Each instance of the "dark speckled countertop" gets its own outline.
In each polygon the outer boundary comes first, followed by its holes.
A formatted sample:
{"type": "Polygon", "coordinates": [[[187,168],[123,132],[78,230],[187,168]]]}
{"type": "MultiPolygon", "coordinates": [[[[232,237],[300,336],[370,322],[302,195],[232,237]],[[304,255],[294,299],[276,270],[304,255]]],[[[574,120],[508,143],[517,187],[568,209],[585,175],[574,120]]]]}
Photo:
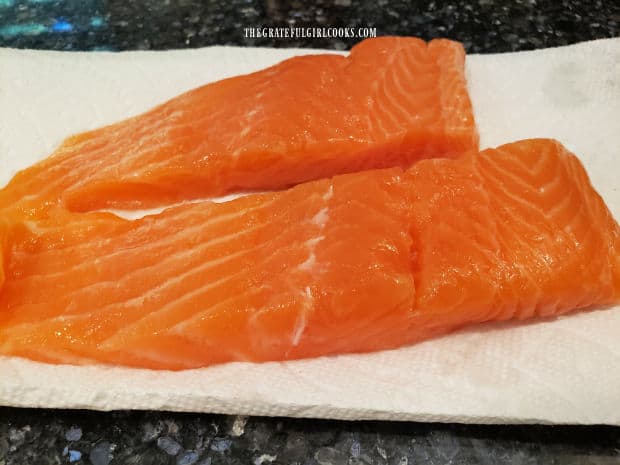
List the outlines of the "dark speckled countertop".
{"type": "Polygon", "coordinates": [[[0,46],[65,50],[102,50],[162,49],[204,46],[218,44],[274,46],[281,47],[349,48],[358,38],[313,39],[294,38],[282,39],[245,37],[245,27],[375,27],[378,34],[415,35],[423,38],[448,37],[463,42],[468,52],[500,52],[563,45],[580,41],[619,35],[620,2],[613,0],[576,1],[572,0],[541,0],[450,2],[392,1],[320,0],[313,2],[270,0],[138,0],[0,0],[0,46]]]}
{"type": "MultiPolygon", "coordinates": [[[[486,426],[375,422],[347,422],[238,417],[150,412],[115,412],[111,413],[0,408],[0,465],[69,463],[101,465],[116,464],[175,464],[182,465],[253,464],[348,465],[361,464],[490,464],[526,464],[593,465],[620,464],[620,428],[569,426],[486,426]]],[[[108,50],[163,49],[224,44],[347,49],[359,39],[336,38],[330,39],[278,39],[245,37],[245,27],[329,27],[376,28],[377,34],[417,35],[427,39],[442,36],[462,41],[469,52],[484,53],[539,48],[619,35],[620,3],[616,0],[599,1],[543,0],[455,2],[430,2],[329,0],[317,1],[309,8],[308,2],[271,0],[159,0],[143,1],[99,0],[0,0],[0,46],[62,50],[108,50]]]]}
{"type": "Polygon", "coordinates": [[[608,465],[620,463],[620,430],[612,427],[554,426],[489,426],[380,422],[350,422],[269,418],[151,412],[124,412],[102,413],[96,412],[0,409],[0,464],[48,464],[71,463],[101,465],[115,464],[192,465],[248,464],[253,465],[448,465],[482,464],[489,465],[529,465],[546,464],[569,465],[608,465]]]}

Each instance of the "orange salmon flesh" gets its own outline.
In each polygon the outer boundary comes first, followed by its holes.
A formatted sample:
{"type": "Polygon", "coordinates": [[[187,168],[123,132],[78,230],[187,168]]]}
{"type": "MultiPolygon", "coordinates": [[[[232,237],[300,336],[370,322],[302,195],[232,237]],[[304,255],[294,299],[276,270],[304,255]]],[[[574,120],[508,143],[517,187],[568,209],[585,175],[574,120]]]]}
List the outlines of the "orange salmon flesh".
{"type": "Polygon", "coordinates": [[[141,115],[98,129],[70,137],[47,159],[19,173],[0,194],[0,209],[30,197],[28,208],[47,211],[57,203],[72,211],[87,211],[107,208],[130,209],[157,207],[192,198],[203,198],[241,191],[280,189],[302,182],[360,170],[398,166],[405,167],[420,159],[438,156],[456,156],[464,152],[478,149],[478,138],[464,72],[465,51],[460,43],[442,39],[425,42],[417,38],[386,37],[364,41],[353,48],[348,56],[329,54],[295,57],[261,71],[212,83],[183,94],[141,115]]]}
{"type": "MultiPolygon", "coordinates": [[[[185,369],[232,361],[284,360],[350,352],[365,352],[399,347],[485,321],[555,316],[576,310],[620,301],[620,229],[599,195],[594,190],[579,160],[554,140],[537,139],[517,142],[481,152],[471,151],[459,157],[422,160],[405,169],[399,167],[362,171],[304,183],[286,190],[245,196],[225,203],[202,202],[171,207],[161,213],[130,221],[106,212],[74,212],[52,195],[54,186],[41,195],[50,195],[45,208],[36,206],[43,196],[6,209],[0,225],[2,261],[0,299],[0,353],[53,363],[87,364],[100,363],[157,369],[185,369]]],[[[45,169],[60,161],[52,157],[45,169]]]]}

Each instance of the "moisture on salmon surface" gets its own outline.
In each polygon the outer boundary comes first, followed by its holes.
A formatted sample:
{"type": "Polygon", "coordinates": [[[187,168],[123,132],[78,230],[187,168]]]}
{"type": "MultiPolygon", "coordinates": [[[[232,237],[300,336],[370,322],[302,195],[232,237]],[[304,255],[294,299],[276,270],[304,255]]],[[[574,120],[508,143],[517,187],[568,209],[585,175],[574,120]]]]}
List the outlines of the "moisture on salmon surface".
{"type": "MultiPolygon", "coordinates": [[[[0,294],[0,353],[54,363],[102,363],[159,369],[197,368],[221,362],[282,360],[393,348],[443,334],[465,325],[487,321],[556,316],[573,310],[614,303],[620,301],[620,228],[592,186],[579,160],[556,141],[536,138],[458,157],[423,160],[406,169],[398,167],[358,172],[310,182],[283,191],[251,195],[224,203],[202,202],[172,207],[158,214],[131,221],[103,212],[78,212],[59,207],[43,214],[30,199],[3,216],[0,225],[3,264],[0,294]]],[[[135,193],[129,185],[127,198],[135,193]]]]}
{"type": "Polygon", "coordinates": [[[327,54],[294,57],[264,70],[215,82],[185,93],[141,115],[104,127],[70,137],[48,159],[18,174],[0,196],[0,207],[19,201],[26,196],[37,196],[39,209],[60,203],[73,211],[89,211],[107,208],[150,208],[188,199],[216,196],[239,190],[269,190],[287,187],[302,182],[365,169],[407,166],[419,159],[437,156],[453,156],[478,148],[478,139],[464,72],[465,52],[460,43],[442,39],[425,42],[417,38],[384,37],[362,41],[346,56],[327,54]]]}

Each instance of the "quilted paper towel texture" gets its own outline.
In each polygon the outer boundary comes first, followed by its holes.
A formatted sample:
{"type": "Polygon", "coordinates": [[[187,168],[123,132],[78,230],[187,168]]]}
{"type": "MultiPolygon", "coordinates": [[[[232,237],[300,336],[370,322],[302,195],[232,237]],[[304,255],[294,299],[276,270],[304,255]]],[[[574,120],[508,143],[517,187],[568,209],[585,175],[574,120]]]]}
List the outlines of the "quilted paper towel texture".
{"type": "MultiPolygon", "coordinates": [[[[155,372],[120,368],[53,366],[12,358],[0,358],[0,405],[111,409],[151,409],[354,419],[383,419],[493,423],[620,423],[620,307],[583,313],[542,323],[486,325],[398,350],[279,363],[254,364],[236,363],[183,372],[155,372]]],[[[78,53],[0,50],[0,184],[6,183],[15,172],[48,155],[66,135],[106,124],[137,113],[190,88],[225,77],[257,70],[293,55],[317,52],[312,50],[212,47],[204,49],[166,52],[78,53]]],[[[609,39],[553,49],[497,55],[468,55],[467,73],[483,148],[527,137],[556,137],[582,158],[592,180],[617,219],[620,215],[620,152],[620,39],[609,39]]]]}

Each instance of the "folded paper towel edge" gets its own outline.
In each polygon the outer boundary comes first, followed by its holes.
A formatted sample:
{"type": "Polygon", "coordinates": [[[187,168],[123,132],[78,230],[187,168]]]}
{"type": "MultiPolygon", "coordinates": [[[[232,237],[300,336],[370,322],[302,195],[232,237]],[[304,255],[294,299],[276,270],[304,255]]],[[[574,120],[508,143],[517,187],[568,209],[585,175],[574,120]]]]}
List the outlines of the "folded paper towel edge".
{"type": "MultiPolygon", "coordinates": [[[[620,410],[607,412],[604,417],[592,415],[585,418],[581,415],[573,418],[566,415],[566,408],[561,408],[558,412],[546,411],[539,416],[535,415],[523,416],[502,414],[495,416],[455,410],[442,412],[419,409],[408,411],[386,408],[360,408],[309,402],[305,404],[273,401],[258,398],[248,399],[234,396],[226,397],[198,392],[186,393],[159,392],[153,388],[128,396],[126,392],[108,388],[89,391],[85,389],[75,390],[70,381],[80,376],[84,367],[64,365],[52,366],[15,357],[0,356],[0,370],[5,374],[0,381],[0,406],[23,408],[40,408],[101,411],[140,410],[185,412],[236,415],[328,419],[350,421],[372,420],[475,424],[609,425],[620,426],[620,410]],[[21,370],[36,371],[37,366],[61,370],[65,382],[61,383],[54,381],[36,384],[22,381],[21,370]]],[[[120,368],[125,373],[158,374],[149,370],[120,368]]],[[[120,370],[114,367],[91,366],[87,370],[120,370]]]]}
{"type": "MultiPolygon", "coordinates": [[[[44,54],[53,57],[66,57],[69,53],[74,57],[88,57],[97,58],[118,55],[155,56],[164,53],[177,56],[197,54],[206,49],[219,49],[224,51],[245,50],[255,50],[269,52],[283,50],[271,47],[228,45],[209,45],[204,47],[192,48],[183,48],[159,50],[132,50],[110,51],[65,51],[41,49],[25,49],[10,47],[0,47],[0,60],[3,53],[11,53],[35,56],[44,54]]],[[[576,42],[571,44],[561,45],[530,50],[522,50],[505,52],[483,53],[467,54],[471,56],[480,56],[505,55],[509,54],[514,55],[537,53],[553,50],[596,45],[611,44],[615,42],[620,43],[620,37],[608,37],[576,42]]],[[[286,53],[304,54],[315,53],[329,53],[345,55],[349,52],[331,49],[303,47],[285,48],[286,53]]]]}

